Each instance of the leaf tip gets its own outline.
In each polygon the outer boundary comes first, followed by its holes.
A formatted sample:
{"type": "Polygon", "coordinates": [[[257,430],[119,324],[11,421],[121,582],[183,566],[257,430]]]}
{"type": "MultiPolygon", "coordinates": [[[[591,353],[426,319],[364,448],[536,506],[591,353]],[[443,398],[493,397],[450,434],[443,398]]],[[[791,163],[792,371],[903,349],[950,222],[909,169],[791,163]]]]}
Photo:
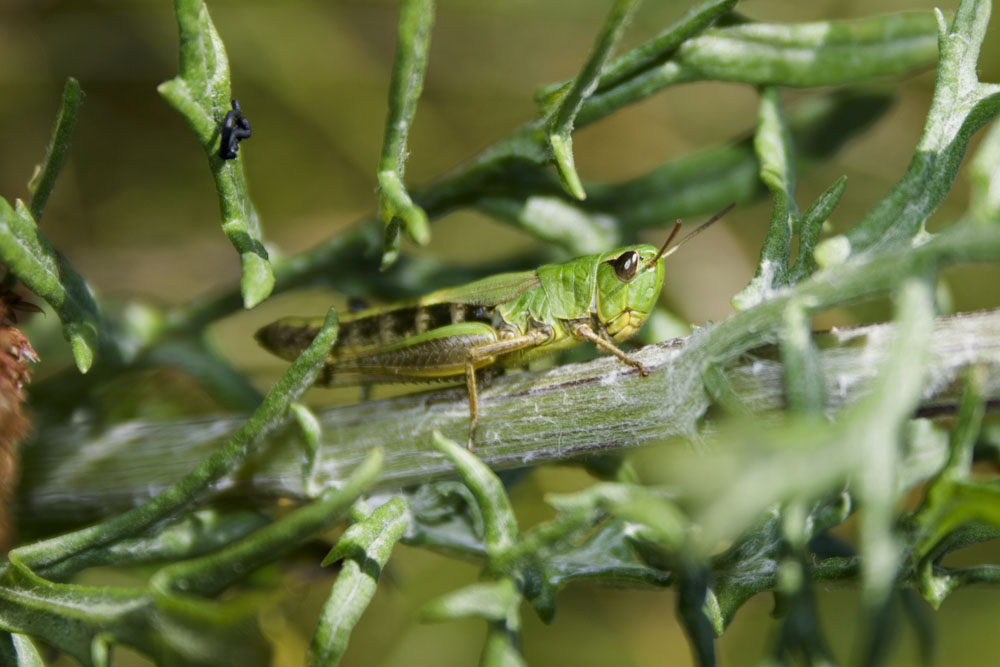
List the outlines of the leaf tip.
{"type": "Polygon", "coordinates": [[[89,371],[93,363],[94,355],[93,347],[83,334],[79,333],[72,333],[70,337],[71,348],[75,363],[80,373],[85,374],[89,371]]]}
{"type": "Polygon", "coordinates": [[[344,558],[343,549],[339,548],[339,542],[336,546],[335,544],[323,559],[320,564],[321,567],[327,567],[344,558]]]}
{"type": "Polygon", "coordinates": [[[394,218],[387,223],[385,227],[383,250],[379,271],[386,271],[395,263],[399,256],[400,252],[400,229],[398,219],[394,218]]]}
{"type": "Polygon", "coordinates": [[[444,436],[439,430],[436,429],[432,431],[432,438],[435,448],[444,453],[446,453],[456,448],[460,449],[459,445],[452,440],[444,436]]]}
{"type": "Polygon", "coordinates": [[[948,32],[948,26],[946,18],[940,8],[934,6],[933,10],[936,21],[937,22],[939,37],[944,38],[948,32]]]}
{"type": "Polygon", "coordinates": [[[581,201],[586,199],[586,193],[576,169],[572,148],[571,135],[551,134],[548,138],[561,183],[568,194],[581,201]]]}
{"type": "Polygon", "coordinates": [[[428,219],[426,214],[421,207],[414,205],[405,211],[404,220],[405,224],[405,228],[409,237],[416,243],[422,246],[426,246],[430,240],[430,231],[428,219]]]}
{"type": "Polygon", "coordinates": [[[275,280],[272,268],[268,260],[254,252],[246,252],[241,255],[242,265],[241,290],[245,309],[252,309],[268,297],[272,292],[275,280]]]}
{"type": "Polygon", "coordinates": [[[315,452],[318,447],[322,432],[322,428],[319,421],[315,415],[308,407],[303,404],[298,402],[294,402],[289,407],[302,434],[310,451],[315,452]]]}
{"type": "Polygon", "coordinates": [[[822,268],[827,268],[841,264],[847,260],[851,254],[851,244],[849,239],[844,235],[839,235],[822,241],[818,244],[814,252],[814,256],[818,265],[822,268]]]}

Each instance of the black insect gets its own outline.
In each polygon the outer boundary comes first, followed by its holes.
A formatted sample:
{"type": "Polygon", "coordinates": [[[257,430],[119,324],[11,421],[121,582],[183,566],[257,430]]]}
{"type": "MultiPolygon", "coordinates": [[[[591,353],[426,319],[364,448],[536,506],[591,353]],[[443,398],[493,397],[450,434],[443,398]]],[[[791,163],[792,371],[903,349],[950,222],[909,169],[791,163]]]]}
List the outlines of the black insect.
{"type": "Polygon", "coordinates": [[[228,160],[236,158],[240,140],[251,137],[251,129],[249,120],[242,116],[242,110],[238,100],[232,99],[232,110],[227,113],[223,121],[221,131],[221,142],[219,154],[222,160],[228,160]]]}

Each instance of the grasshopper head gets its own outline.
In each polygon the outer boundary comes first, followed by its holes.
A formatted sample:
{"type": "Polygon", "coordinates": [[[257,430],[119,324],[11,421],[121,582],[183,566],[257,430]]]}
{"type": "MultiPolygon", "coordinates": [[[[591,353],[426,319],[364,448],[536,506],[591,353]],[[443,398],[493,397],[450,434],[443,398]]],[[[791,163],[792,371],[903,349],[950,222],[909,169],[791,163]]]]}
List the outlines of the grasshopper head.
{"type": "Polygon", "coordinates": [[[672,247],[669,246],[679,230],[681,223],[679,219],[662,246],[658,249],[650,245],[640,245],[622,248],[602,256],[598,267],[596,308],[598,319],[617,343],[632,336],[643,324],[654,306],[661,290],[664,276],[663,263],[665,258],[674,252],[685,243],[712,225],[736,205],[731,203],[672,247]]]}
{"type": "Polygon", "coordinates": [[[598,318],[615,341],[620,342],[632,336],[645,321],[656,302],[662,287],[664,274],[663,260],[657,247],[643,244],[621,248],[602,256],[597,271],[596,309],[598,318]]]}

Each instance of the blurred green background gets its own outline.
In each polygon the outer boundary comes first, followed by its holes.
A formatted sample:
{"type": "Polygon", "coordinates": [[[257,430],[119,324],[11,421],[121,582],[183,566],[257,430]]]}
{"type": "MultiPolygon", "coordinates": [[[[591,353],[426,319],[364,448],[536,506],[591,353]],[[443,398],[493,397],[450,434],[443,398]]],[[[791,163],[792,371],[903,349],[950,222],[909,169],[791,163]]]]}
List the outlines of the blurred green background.
{"type": "MultiPolygon", "coordinates": [[[[26,183],[44,150],[64,79],[75,76],[86,93],[68,161],[43,218],[42,229],[105,300],[137,298],[178,305],[238,280],[238,258],[219,229],[217,199],[204,156],[182,119],[157,95],[156,85],[177,73],[177,32],[171,2],[142,0],[79,1],[5,0],[0,5],[0,192],[10,200],[27,195],[26,183]]],[[[320,242],[372,211],[395,34],[396,2],[352,2],[215,0],[208,5],[229,54],[236,96],[253,125],[253,137],[240,148],[267,241],[288,255],[320,242]]],[[[407,181],[426,184],[532,116],[535,87],[574,75],[585,57],[610,3],[593,0],[483,2],[439,1],[424,92],[410,139],[407,181]]],[[[757,93],[749,86],[710,83],[678,86],[575,134],[576,165],[585,180],[624,180],[678,156],[747,135],[755,123],[757,93]]],[[[689,650],[673,615],[673,594],[574,586],[561,595],[555,623],[547,628],[525,609],[524,653],[532,665],[689,665],[689,650]]],[[[425,601],[476,579],[477,569],[412,548],[400,547],[345,659],[347,665],[466,665],[476,663],[484,632],[481,622],[419,625],[414,611],[425,601]]],[[[902,175],[918,139],[935,79],[931,70],[872,85],[894,90],[898,101],[880,123],[831,160],[801,177],[797,200],[804,207],[843,173],[849,177],[846,193],[830,224],[841,230],[858,218],[902,175]]],[[[695,323],[722,319],[730,312],[729,299],[750,279],[771,212],[767,200],[733,211],[706,242],[692,243],[668,262],[664,299],[683,319],[695,323]]],[[[993,665],[1000,643],[990,632],[1000,620],[994,591],[965,590],[953,595],[933,618],[938,631],[937,664],[993,665]]],[[[278,665],[299,665],[331,578],[316,567],[318,557],[291,564],[263,622],[279,643],[278,665]]],[[[535,239],[476,213],[458,211],[434,225],[431,246],[404,250],[471,264],[532,248],[535,239]]],[[[274,297],[252,312],[235,315],[216,326],[225,352],[264,387],[282,366],[255,346],[249,333],[279,315],[322,313],[336,295],[316,290],[274,297]]],[[[788,2],[749,0],[738,7],[751,18],[773,21],[809,21],[933,7],[935,3],[899,0],[788,2]]],[[[758,597],[743,609],[719,646],[721,665],[756,664],[773,630],[770,597],[758,597]]],[[[589,479],[573,468],[540,470],[512,492],[523,528],[548,517],[542,494],[581,488],[589,479]]],[[[996,305],[1000,271],[980,268],[948,273],[956,311],[996,305]]],[[[841,590],[821,592],[821,606],[839,658],[850,657],[857,594],[841,590]]],[[[650,2],[641,8],[623,43],[627,48],[659,32],[688,7],[688,2],[650,2]]],[[[43,357],[36,376],[50,376],[70,359],[51,315],[30,324],[43,357]]],[[[980,61],[980,80],[1000,82],[1000,21],[995,15],[980,61]]],[[[931,230],[962,215],[968,186],[961,173],[953,193],[931,223],[931,230]]],[[[877,319],[887,312],[879,305],[823,315],[817,327],[877,319]]],[[[904,623],[894,664],[917,662],[917,633],[904,623]]],[[[788,105],[816,91],[787,91],[788,105]]]]}

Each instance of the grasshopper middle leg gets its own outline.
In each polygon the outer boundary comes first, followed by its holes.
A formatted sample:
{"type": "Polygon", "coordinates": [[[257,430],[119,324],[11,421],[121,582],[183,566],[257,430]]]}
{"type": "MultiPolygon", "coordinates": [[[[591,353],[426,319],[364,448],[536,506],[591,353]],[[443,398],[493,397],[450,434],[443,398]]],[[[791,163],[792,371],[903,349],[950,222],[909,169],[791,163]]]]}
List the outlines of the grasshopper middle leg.
{"type": "Polygon", "coordinates": [[[540,345],[550,339],[552,335],[551,330],[536,329],[530,331],[526,334],[484,345],[470,349],[467,355],[465,370],[470,409],[470,426],[467,447],[471,452],[474,447],[474,440],[478,424],[478,396],[475,373],[477,364],[497,356],[523,349],[540,345]]]}

